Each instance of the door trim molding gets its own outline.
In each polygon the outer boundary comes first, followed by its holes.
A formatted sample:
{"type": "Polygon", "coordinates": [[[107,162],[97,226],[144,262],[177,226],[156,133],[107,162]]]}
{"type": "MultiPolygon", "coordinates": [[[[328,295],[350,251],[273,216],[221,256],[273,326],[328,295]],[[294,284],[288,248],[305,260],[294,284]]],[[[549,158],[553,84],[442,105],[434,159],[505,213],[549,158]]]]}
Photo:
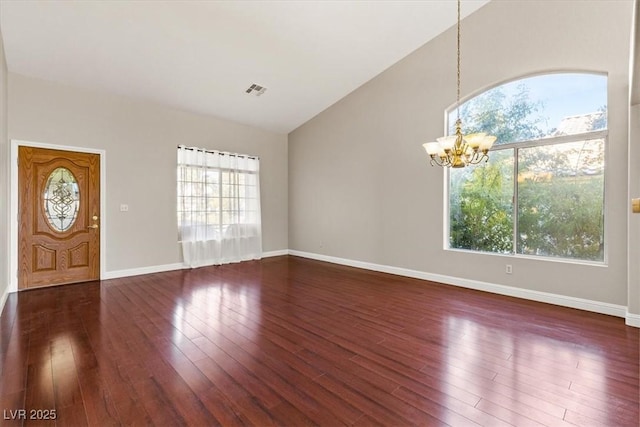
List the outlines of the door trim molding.
{"type": "Polygon", "coordinates": [[[106,273],[106,230],[107,226],[106,211],[106,150],[93,148],[61,145],[12,139],[9,158],[10,164],[10,201],[9,224],[9,235],[7,251],[9,255],[9,282],[8,292],[16,292],[18,288],[18,227],[19,223],[18,216],[18,147],[21,146],[94,154],[100,155],[100,215],[101,219],[100,234],[100,279],[104,280],[106,273]]]}

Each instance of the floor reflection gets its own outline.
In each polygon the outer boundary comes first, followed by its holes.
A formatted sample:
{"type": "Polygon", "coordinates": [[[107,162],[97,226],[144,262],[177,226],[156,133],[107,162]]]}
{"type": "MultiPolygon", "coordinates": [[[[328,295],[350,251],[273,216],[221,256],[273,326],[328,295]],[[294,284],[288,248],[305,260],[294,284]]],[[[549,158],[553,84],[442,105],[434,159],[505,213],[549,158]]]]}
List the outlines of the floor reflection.
{"type": "Polygon", "coordinates": [[[515,315],[509,319],[492,321],[480,320],[475,316],[449,315],[446,323],[447,333],[459,338],[451,340],[445,349],[446,361],[443,366],[447,373],[446,387],[463,388],[479,397],[476,407],[488,412],[500,415],[502,420],[518,425],[523,413],[529,413],[537,419],[556,420],[576,416],[576,421],[617,426],[620,421],[611,409],[611,404],[632,415],[638,398],[638,370],[620,370],[611,354],[617,351],[603,343],[602,339],[592,340],[580,335],[580,324],[570,325],[555,328],[551,325],[541,325],[540,321],[528,323],[526,318],[515,315]]]}

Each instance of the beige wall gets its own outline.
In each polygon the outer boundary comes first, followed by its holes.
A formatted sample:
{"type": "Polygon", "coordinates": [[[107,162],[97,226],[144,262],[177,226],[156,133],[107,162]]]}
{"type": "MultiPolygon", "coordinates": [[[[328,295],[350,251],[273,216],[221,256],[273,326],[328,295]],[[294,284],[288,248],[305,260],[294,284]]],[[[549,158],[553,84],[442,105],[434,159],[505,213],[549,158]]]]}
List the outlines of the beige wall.
{"type": "MultiPolygon", "coordinates": [[[[634,0],[634,19],[632,56],[631,85],[630,101],[629,162],[629,198],[640,198],[640,57],[640,1],[634,0]]],[[[628,297],[629,303],[628,307],[629,313],[638,316],[636,323],[640,324],[640,213],[633,213],[629,211],[629,237],[628,270],[628,297]]]]}
{"type": "MultiPolygon", "coordinates": [[[[629,302],[628,309],[630,313],[638,316],[638,321],[640,321],[640,213],[629,213],[629,265],[628,272],[629,276],[628,281],[629,285],[628,294],[629,302]]],[[[630,198],[640,198],[640,104],[631,106],[630,123],[630,138],[629,163],[630,167],[629,182],[629,194],[630,198]]]]}
{"type": "Polygon", "coordinates": [[[289,136],[289,248],[295,250],[472,280],[626,306],[627,302],[627,184],[629,63],[631,0],[575,2],[558,0],[553,2],[492,1],[462,22],[462,93],[464,97],[501,82],[529,74],[555,71],[578,70],[609,73],[609,144],[606,189],[606,234],[608,266],[596,266],[443,250],[443,170],[429,165],[421,144],[443,134],[443,112],[455,102],[455,28],[450,29],[293,132],[289,136]],[[505,275],[506,263],[513,265],[513,275],[505,275]]]}
{"type": "Polygon", "coordinates": [[[8,170],[7,166],[8,146],[8,117],[7,100],[8,94],[7,85],[7,80],[8,72],[5,58],[3,40],[0,32],[0,166],[0,198],[0,313],[3,306],[9,284],[8,263],[8,207],[8,170]]]}
{"type": "Polygon", "coordinates": [[[11,73],[9,77],[9,138],[44,143],[106,150],[106,272],[167,265],[182,262],[177,242],[176,207],[176,149],[178,144],[255,155],[261,157],[261,177],[263,236],[263,250],[270,251],[286,249],[288,244],[287,215],[287,136],[213,118],[175,110],[151,103],[119,96],[87,91],[11,73]],[[120,204],[129,204],[129,212],[120,212],[120,204]]]}

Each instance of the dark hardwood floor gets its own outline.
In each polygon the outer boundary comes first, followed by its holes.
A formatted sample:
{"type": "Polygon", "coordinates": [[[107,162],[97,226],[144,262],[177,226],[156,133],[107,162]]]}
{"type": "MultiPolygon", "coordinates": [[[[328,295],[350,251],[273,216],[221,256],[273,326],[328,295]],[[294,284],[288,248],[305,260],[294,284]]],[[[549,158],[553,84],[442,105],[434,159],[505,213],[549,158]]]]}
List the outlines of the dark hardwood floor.
{"type": "Polygon", "coordinates": [[[565,426],[639,426],[639,329],[625,326],[623,319],[287,256],[258,261],[28,291],[10,295],[0,320],[1,379],[0,394],[1,423],[8,425],[108,426],[113,425],[336,426],[340,425],[565,426]],[[40,419],[55,416],[55,421],[40,419]]]}

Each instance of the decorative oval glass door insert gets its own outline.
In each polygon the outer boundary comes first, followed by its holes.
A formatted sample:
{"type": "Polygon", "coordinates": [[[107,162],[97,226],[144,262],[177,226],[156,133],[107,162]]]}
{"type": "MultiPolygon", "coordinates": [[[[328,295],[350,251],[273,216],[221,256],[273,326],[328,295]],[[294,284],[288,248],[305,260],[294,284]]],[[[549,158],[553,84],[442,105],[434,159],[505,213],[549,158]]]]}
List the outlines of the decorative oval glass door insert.
{"type": "Polygon", "coordinates": [[[49,223],[56,231],[63,232],[71,228],[77,217],[79,210],[79,189],[77,181],[71,171],[63,167],[58,167],[50,175],[45,186],[43,196],[45,215],[49,223]]]}

